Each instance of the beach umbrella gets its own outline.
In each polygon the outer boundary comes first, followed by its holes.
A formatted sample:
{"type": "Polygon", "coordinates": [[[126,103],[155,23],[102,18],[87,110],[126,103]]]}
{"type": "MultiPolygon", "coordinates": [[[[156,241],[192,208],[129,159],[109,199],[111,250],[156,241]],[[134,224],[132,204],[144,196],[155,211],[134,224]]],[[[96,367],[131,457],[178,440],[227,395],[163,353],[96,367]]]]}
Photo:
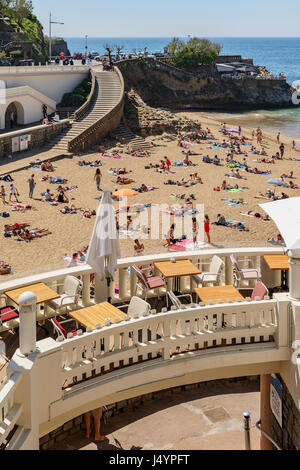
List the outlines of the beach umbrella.
{"type": "Polygon", "coordinates": [[[292,250],[294,255],[298,255],[295,257],[300,257],[300,197],[289,198],[275,201],[268,203],[259,204],[262,209],[271,217],[277,226],[284,240],[288,250],[292,250]]]}
{"type": "Polygon", "coordinates": [[[128,197],[135,196],[140,193],[137,192],[137,191],[130,189],[122,189],[120,190],[119,190],[114,193],[113,194],[114,197],[128,197]]]}
{"type": "Polygon", "coordinates": [[[100,280],[107,279],[107,297],[109,302],[111,301],[109,294],[109,288],[111,280],[113,280],[118,258],[120,258],[120,249],[116,226],[115,210],[112,204],[112,199],[110,191],[103,191],[103,196],[98,208],[95,223],[86,258],[86,262],[94,269],[100,280]]]}
{"type": "Polygon", "coordinates": [[[282,180],[278,178],[272,178],[268,180],[267,179],[267,183],[268,183],[278,186],[287,187],[288,189],[289,185],[287,183],[282,180]]]}

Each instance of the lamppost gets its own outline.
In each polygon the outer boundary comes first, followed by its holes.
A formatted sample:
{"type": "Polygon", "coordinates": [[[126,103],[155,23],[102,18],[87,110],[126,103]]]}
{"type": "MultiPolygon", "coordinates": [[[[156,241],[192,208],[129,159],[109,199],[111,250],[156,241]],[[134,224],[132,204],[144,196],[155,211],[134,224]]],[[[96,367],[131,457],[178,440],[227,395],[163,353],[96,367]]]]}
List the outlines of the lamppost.
{"type": "Polygon", "coordinates": [[[52,49],[52,24],[59,24],[63,25],[65,23],[52,21],[52,19],[51,12],[50,12],[49,29],[49,53],[50,63],[51,65],[52,49]]]}
{"type": "Polygon", "coordinates": [[[85,60],[87,63],[87,55],[88,47],[87,43],[88,35],[85,35],[86,44],[85,47],[85,60]]]}

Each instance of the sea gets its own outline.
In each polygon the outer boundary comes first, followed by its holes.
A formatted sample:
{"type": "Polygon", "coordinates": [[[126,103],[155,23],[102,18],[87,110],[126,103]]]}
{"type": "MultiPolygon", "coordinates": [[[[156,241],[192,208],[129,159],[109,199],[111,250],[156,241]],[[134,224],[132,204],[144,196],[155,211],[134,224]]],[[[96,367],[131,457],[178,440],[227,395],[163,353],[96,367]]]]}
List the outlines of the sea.
{"type": "MultiPolygon", "coordinates": [[[[289,83],[300,81],[300,38],[249,38],[209,37],[208,39],[223,45],[221,55],[241,55],[245,58],[253,58],[255,65],[263,65],[275,76],[281,73],[285,74],[289,83]]],[[[249,127],[261,126],[268,132],[274,133],[279,131],[284,135],[291,137],[297,141],[297,146],[300,146],[300,106],[294,106],[290,108],[276,109],[260,109],[242,112],[212,112],[211,116],[218,119],[240,124],[249,127]]],[[[142,38],[117,38],[93,38],[87,38],[88,51],[94,51],[100,54],[105,53],[104,44],[124,46],[122,52],[143,51],[145,47],[150,54],[157,50],[163,52],[165,46],[170,42],[172,38],[152,38],[148,37],[142,38]]],[[[85,52],[85,37],[79,38],[65,38],[72,56],[75,52],[85,52]]],[[[187,38],[180,38],[187,41],[187,38]]],[[[210,113],[206,112],[209,118],[210,113]]]]}

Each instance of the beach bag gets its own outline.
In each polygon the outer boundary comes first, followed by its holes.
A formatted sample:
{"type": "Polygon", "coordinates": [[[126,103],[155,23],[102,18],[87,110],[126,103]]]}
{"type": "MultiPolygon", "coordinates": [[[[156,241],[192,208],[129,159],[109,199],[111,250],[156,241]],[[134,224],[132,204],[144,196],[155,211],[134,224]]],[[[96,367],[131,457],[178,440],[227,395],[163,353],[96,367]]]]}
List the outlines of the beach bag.
{"type": "Polygon", "coordinates": [[[0,213],[1,217],[8,218],[6,217],[10,217],[10,216],[9,212],[2,212],[1,215],[0,213]]]}

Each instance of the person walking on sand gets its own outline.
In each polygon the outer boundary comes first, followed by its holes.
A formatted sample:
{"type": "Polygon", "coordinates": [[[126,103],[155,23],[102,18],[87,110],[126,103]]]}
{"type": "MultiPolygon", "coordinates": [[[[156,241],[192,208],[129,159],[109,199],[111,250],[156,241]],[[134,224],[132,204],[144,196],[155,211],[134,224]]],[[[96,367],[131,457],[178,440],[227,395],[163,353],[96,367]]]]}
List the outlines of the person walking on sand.
{"type": "Polygon", "coordinates": [[[211,242],[210,235],[209,231],[210,233],[210,220],[208,215],[206,213],[204,223],[204,231],[207,237],[207,240],[210,245],[211,242]]]}
{"type": "Polygon", "coordinates": [[[292,143],[292,149],[295,150],[296,144],[295,145],[295,140],[293,140],[292,143]]]}
{"type": "Polygon", "coordinates": [[[36,185],[35,181],[34,180],[34,175],[33,173],[29,179],[28,178],[29,188],[29,198],[33,198],[33,195],[34,189],[36,185]]]}
{"type": "Polygon", "coordinates": [[[285,147],[283,143],[282,142],[279,148],[281,155],[281,159],[283,159],[285,147]]]}
{"type": "Polygon", "coordinates": [[[96,172],[94,176],[94,180],[96,181],[97,189],[99,191],[101,190],[100,187],[102,174],[100,168],[98,168],[97,167],[96,172]]]}
{"type": "Polygon", "coordinates": [[[170,172],[171,163],[167,156],[164,157],[165,161],[165,162],[168,172],[170,172]]]}
{"type": "Polygon", "coordinates": [[[4,204],[6,204],[5,195],[6,197],[5,189],[3,185],[2,184],[0,191],[0,196],[4,204]]]}
{"type": "Polygon", "coordinates": [[[277,137],[277,142],[279,145],[280,141],[280,132],[278,132],[277,137]]]}
{"type": "Polygon", "coordinates": [[[13,183],[10,184],[10,189],[9,202],[11,202],[11,197],[14,196],[16,200],[16,202],[19,202],[17,198],[18,191],[16,187],[15,187],[13,183]]]}
{"type": "Polygon", "coordinates": [[[192,220],[192,227],[193,239],[193,243],[195,244],[197,243],[198,229],[199,228],[198,225],[196,218],[197,217],[193,217],[192,220]]]}

